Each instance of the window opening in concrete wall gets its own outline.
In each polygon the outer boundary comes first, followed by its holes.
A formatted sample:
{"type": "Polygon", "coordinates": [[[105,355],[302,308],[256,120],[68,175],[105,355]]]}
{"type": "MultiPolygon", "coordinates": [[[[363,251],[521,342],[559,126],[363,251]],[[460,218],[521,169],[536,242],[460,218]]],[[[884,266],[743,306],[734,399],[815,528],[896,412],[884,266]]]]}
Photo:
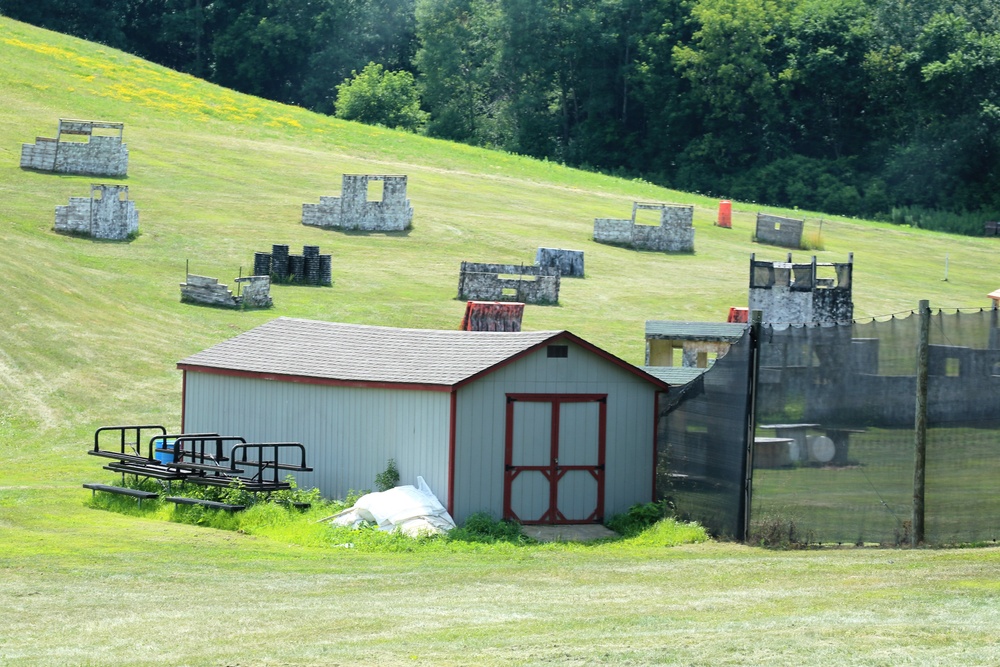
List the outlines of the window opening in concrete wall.
{"type": "Polygon", "coordinates": [[[960,359],[956,358],[947,358],[945,366],[945,375],[948,377],[960,377],[960,359]]]}
{"type": "Polygon", "coordinates": [[[837,271],[835,266],[830,263],[825,265],[817,265],[816,270],[816,287],[821,288],[831,288],[837,286],[837,271]]]}
{"type": "Polygon", "coordinates": [[[568,358],[568,345],[551,345],[547,347],[547,358],[568,358]]]}
{"type": "Polygon", "coordinates": [[[514,288],[502,288],[502,296],[510,296],[517,297],[517,290],[514,288]]]}
{"type": "Polygon", "coordinates": [[[368,180],[367,185],[367,201],[372,202],[379,202],[383,201],[384,195],[384,181],[380,180],[368,180]]]}
{"type": "Polygon", "coordinates": [[[683,347],[672,347],[672,366],[683,366],[683,347]]]}
{"type": "Polygon", "coordinates": [[[658,209],[656,210],[638,208],[635,212],[634,222],[636,225],[651,226],[659,227],[661,223],[661,219],[662,211],[658,209]]]}

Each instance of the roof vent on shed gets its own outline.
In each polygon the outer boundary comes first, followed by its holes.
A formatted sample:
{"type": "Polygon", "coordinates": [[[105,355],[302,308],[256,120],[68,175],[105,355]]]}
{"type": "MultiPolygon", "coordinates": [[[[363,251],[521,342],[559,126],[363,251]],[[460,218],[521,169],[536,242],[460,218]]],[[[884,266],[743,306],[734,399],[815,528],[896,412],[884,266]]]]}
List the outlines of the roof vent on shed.
{"type": "Polygon", "coordinates": [[[568,358],[568,345],[549,345],[547,348],[547,358],[568,358]]]}

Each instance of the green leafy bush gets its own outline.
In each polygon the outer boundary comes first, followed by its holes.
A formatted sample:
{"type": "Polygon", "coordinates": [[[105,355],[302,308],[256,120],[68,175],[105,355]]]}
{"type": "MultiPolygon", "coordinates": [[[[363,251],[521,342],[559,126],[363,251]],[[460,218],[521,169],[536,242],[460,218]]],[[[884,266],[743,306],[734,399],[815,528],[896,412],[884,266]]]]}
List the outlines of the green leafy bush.
{"type": "Polygon", "coordinates": [[[335,114],[338,118],[413,132],[419,131],[427,121],[428,114],[420,109],[420,101],[413,75],[406,71],[386,71],[381,64],[370,63],[359,73],[353,70],[352,77],[336,87],[337,91],[335,114]]]}
{"type": "Polygon", "coordinates": [[[395,487],[398,483],[400,479],[400,475],[396,463],[393,458],[389,458],[386,469],[382,472],[376,475],[375,480],[375,487],[379,492],[383,492],[395,487]]]}

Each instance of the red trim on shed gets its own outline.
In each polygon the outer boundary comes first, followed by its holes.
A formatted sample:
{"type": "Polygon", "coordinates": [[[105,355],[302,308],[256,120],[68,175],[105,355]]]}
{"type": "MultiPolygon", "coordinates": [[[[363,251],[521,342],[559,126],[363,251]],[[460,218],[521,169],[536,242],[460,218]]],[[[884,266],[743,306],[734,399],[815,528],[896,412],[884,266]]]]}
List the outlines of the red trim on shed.
{"type": "Polygon", "coordinates": [[[599,401],[599,422],[598,445],[598,466],[596,470],[590,470],[591,474],[595,477],[597,484],[597,506],[595,510],[594,521],[602,521],[604,517],[604,510],[605,500],[604,496],[606,471],[606,452],[607,440],[606,436],[607,428],[607,395],[604,395],[599,401]]]}
{"type": "Polygon", "coordinates": [[[604,518],[604,499],[606,467],[607,394],[523,394],[506,394],[503,518],[526,524],[577,524],[599,522],[604,518]],[[561,403],[595,402],[599,404],[597,465],[560,465],[558,461],[561,403]],[[513,458],[514,432],[514,407],[517,402],[549,403],[551,407],[549,465],[515,465],[513,458]],[[569,519],[559,510],[558,482],[570,471],[586,471],[592,475],[596,484],[596,495],[595,510],[585,519],[569,519]],[[532,472],[541,474],[549,484],[549,506],[537,519],[523,519],[514,512],[512,500],[513,481],[523,472],[532,472]]]}
{"type": "Polygon", "coordinates": [[[512,510],[510,500],[513,481],[516,476],[512,471],[513,449],[514,401],[509,398],[506,402],[505,427],[504,485],[503,500],[503,518],[519,521],[512,510]]]}
{"type": "Polygon", "coordinates": [[[567,331],[561,331],[536,344],[510,356],[499,362],[450,385],[446,383],[403,383],[369,380],[347,380],[316,376],[305,376],[281,373],[240,370],[215,366],[207,366],[179,362],[176,367],[181,370],[191,370],[210,374],[319,385],[410,390],[447,391],[459,388],[560,340],[566,340],[618,366],[627,372],[653,384],[663,391],[668,391],[670,387],[668,383],[567,331]]]}
{"type": "Polygon", "coordinates": [[[630,373],[639,377],[655,385],[663,391],[669,391],[670,385],[662,380],[582,339],[568,331],[562,331],[541,342],[507,358],[496,364],[457,382],[454,386],[459,388],[495,371],[505,366],[561,339],[565,339],[609,361],[630,373]]]}
{"type": "Polygon", "coordinates": [[[455,474],[456,438],[457,416],[457,391],[452,390],[450,398],[449,435],[448,472],[447,491],[448,495],[446,507],[450,515],[454,516],[455,474]]]}
{"type": "Polygon", "coordinates": [[[536,393],[509,393],[505,395],[512,401],[558,403],[585,402],[593,402],[605,400],[609,394],[604,393],[598,394],[558,394],[536,393]]]}

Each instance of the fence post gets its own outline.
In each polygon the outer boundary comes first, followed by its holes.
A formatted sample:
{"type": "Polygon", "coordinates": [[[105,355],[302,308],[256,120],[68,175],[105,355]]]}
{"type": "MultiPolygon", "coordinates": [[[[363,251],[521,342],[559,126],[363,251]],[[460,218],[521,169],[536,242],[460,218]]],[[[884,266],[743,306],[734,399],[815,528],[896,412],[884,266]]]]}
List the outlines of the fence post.
{"type": "Polygon", "coordinates": [[[746,412],[746,426],[745,443],[743,459],[743,492],[741,498],[741,506],[738,516],[739,525],[737,527],[738,539],[743,542],[748,541],[751,514],[753,467],[753,449],[756,425],[756,397],[760,350],[760,336],[762,324],[762,310],[753,310],[750,314],[750,357],[749,361],[746,412]]]}
{"type": "Polygon", "coordinates": [[[915,442],[915,450],[912,517],[911,524],[911,546],[915,547],[924,542],[924,509],[926,442],[929,350],[930,309],[928,300],[920,300],[919,305],[919,326],[916,379],[915,442]]]}

